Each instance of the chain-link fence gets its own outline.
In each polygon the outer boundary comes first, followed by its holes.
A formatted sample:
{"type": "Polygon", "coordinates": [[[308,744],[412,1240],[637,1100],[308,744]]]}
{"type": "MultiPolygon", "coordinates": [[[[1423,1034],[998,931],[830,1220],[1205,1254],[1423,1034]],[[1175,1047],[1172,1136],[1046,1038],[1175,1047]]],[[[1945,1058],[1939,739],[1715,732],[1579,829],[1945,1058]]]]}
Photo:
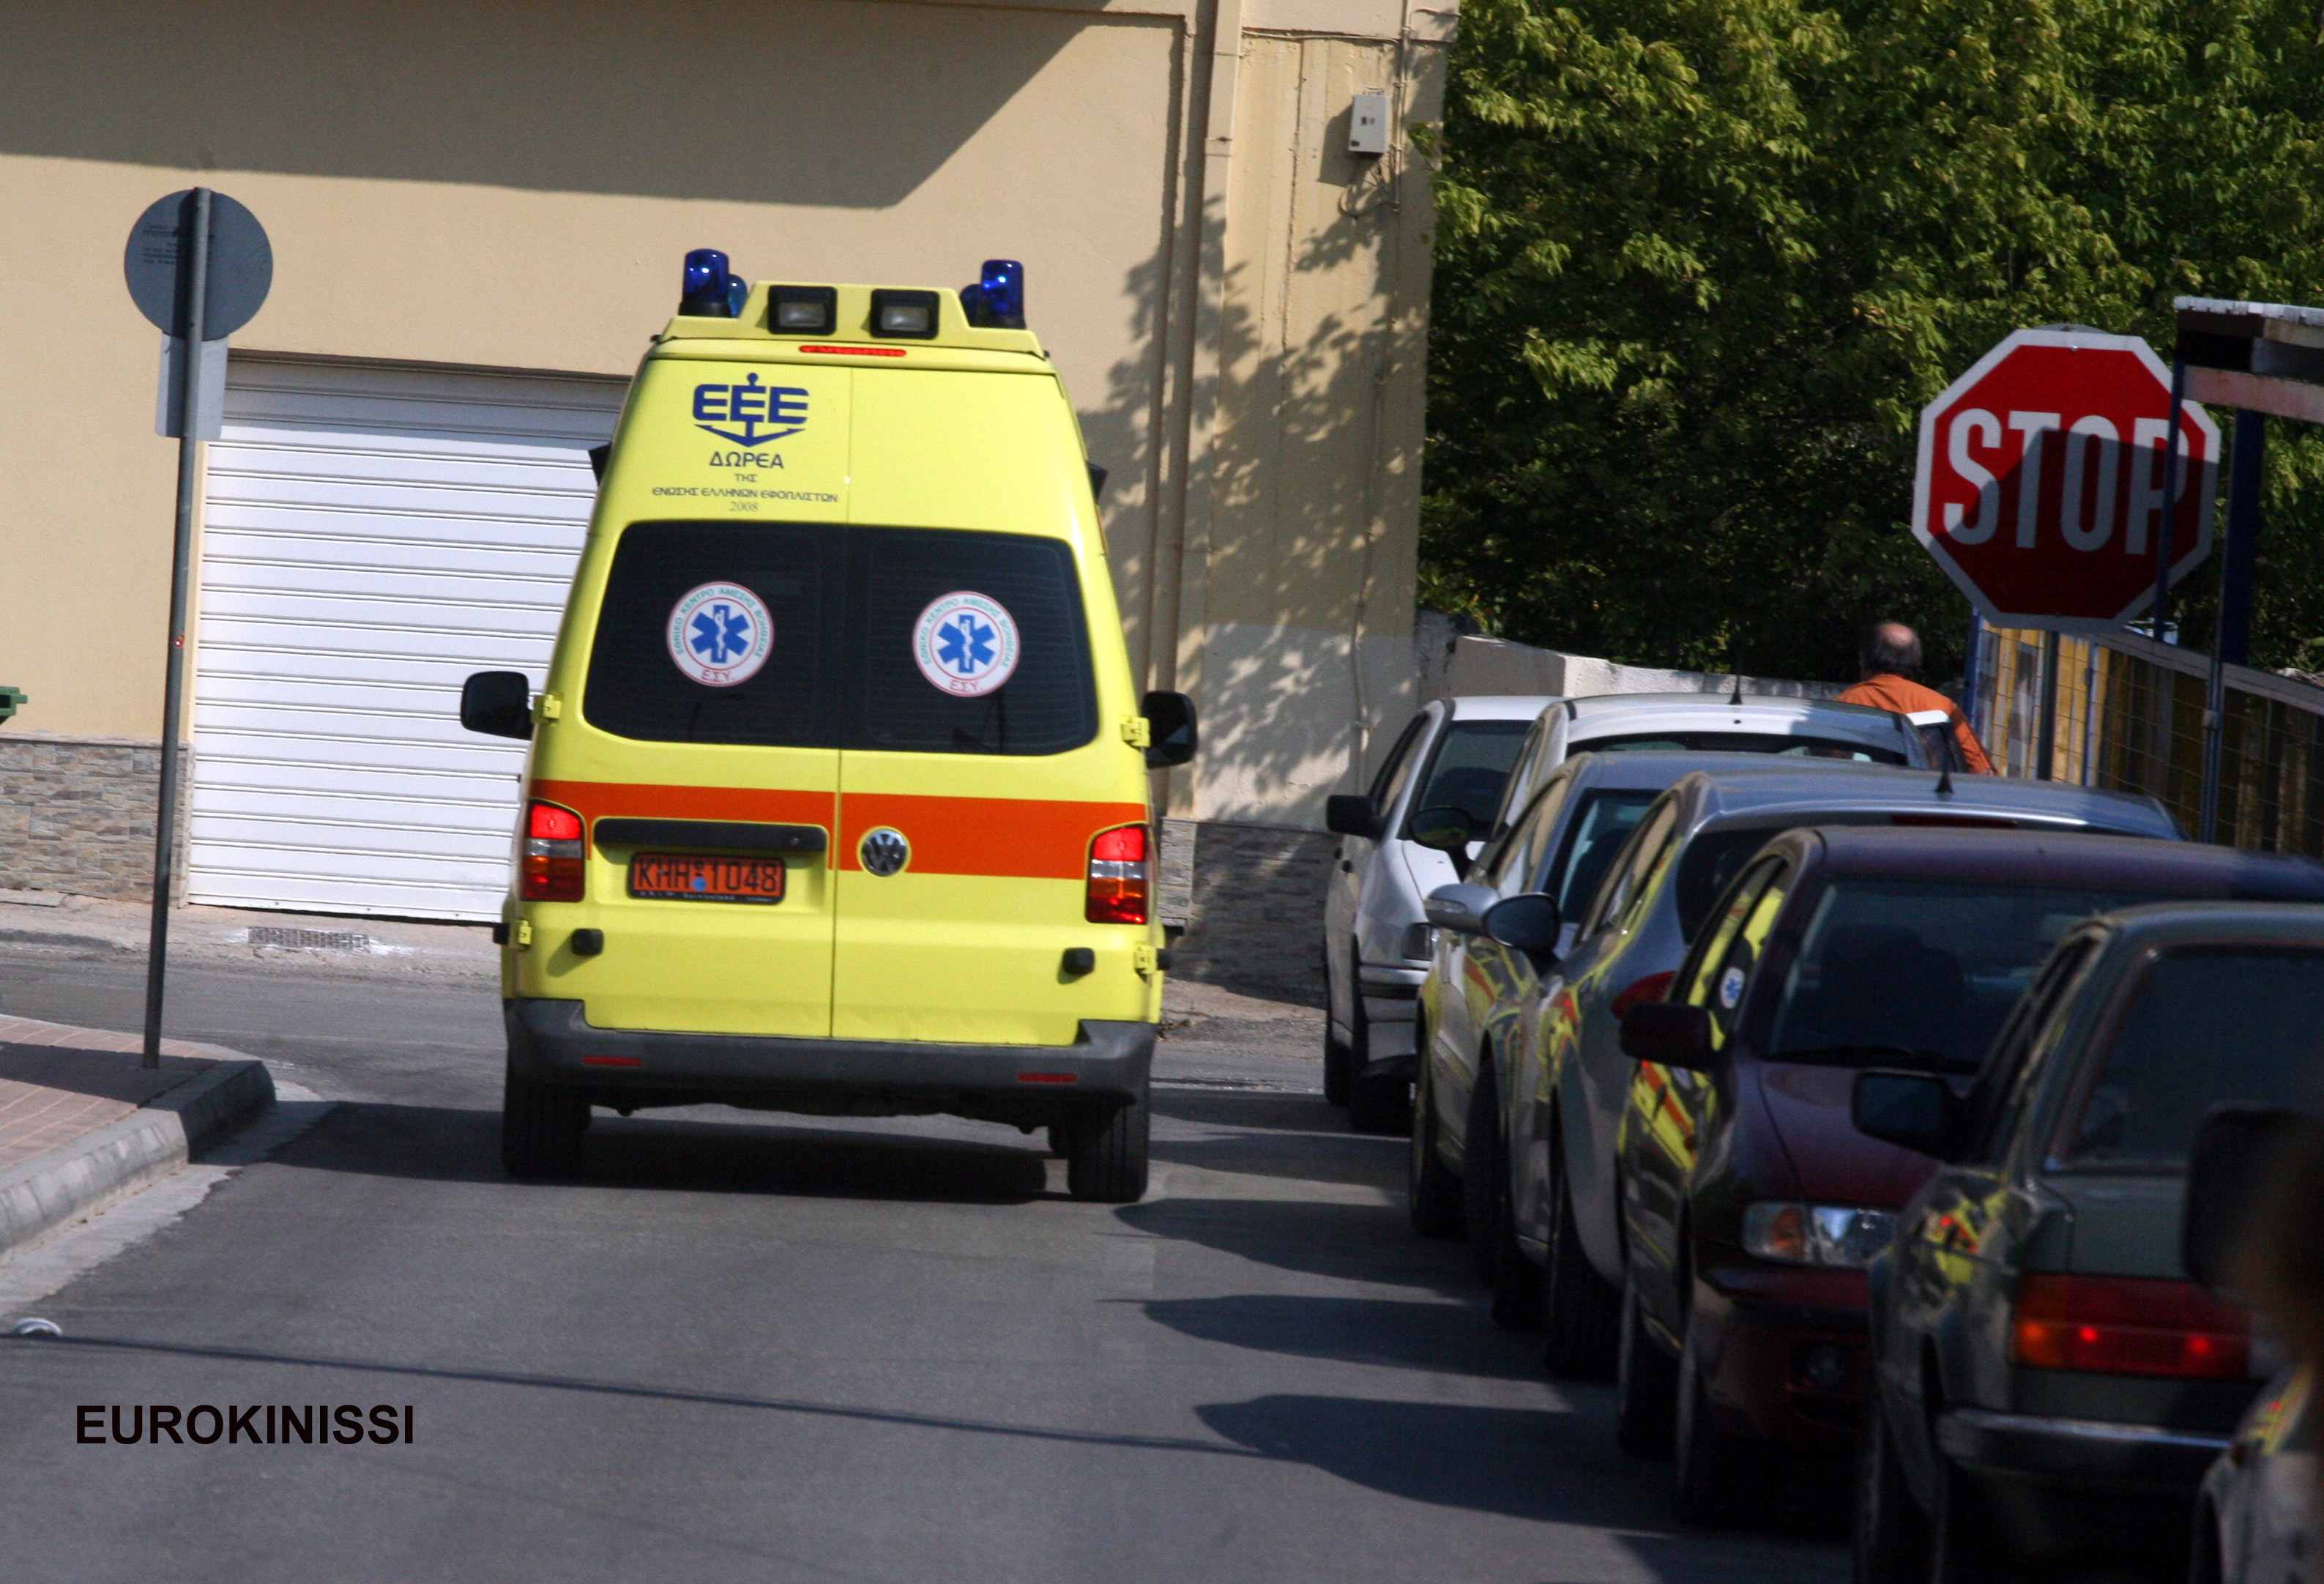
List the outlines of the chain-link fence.
{"type": "MultiPolygon", "coordinates": [[[[2155,795],[2191,835],[2200,824],[2209,657],[2124,632],[2092,641],[2066,635],[2060,642],[2052,778],[2155,795]]],[[[2227,666],[2217,839],[2227,845],[2324,857],[2324,689],[2263,671],[2227,666]]],[[[1987,628],[1982,635],[1970,707],[1974,725],[1998,768],[2014,776],[2036,773],[2044,633],[1987,628]]]]}

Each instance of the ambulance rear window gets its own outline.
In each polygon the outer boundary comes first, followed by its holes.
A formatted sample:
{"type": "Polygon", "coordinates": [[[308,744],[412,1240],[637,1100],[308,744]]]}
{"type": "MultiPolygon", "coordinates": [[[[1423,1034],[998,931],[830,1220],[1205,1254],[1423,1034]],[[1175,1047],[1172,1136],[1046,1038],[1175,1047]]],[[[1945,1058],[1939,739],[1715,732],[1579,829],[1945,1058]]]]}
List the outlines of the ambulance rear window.
{"type": "Polygon", "coordinates": [[[1071,549],[1056,539],[984,533],[856,528],[849,530],[846,747],[871,750],[1027,755],[1058,753],[1088,743],[1096,729],[1096,708],[1087,639],[1071,549]]]}
{"type": "Polygon", "coordinates": [[[1096,691],[1071,547],[1055,538],[973,532],[678,522],[635,523],[624,532],[610,571],[589,664],[583,714],[594,726],[619,736],[651,741],[1012,755],[1055,754],[1088,743],[1096,732],[1096,691]]]}
{"type": "Polygon", "coordinates": [[[664,522],[633,523],[623,533],[609,575],[589,665],[583,712],[591,724],[617,736],[655,741],[786,746],[835,746],[837,707],[829,644],[840,531],[825,526],[664,522]],[[676,643],[671,633],[681,606],[690,604],[676,643]]]}

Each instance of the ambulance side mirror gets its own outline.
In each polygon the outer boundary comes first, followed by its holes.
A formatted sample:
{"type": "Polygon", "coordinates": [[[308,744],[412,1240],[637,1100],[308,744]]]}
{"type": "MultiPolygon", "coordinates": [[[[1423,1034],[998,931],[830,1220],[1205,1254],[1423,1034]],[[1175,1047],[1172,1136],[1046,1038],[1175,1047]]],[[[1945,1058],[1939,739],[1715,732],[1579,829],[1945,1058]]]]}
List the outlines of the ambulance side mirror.
{"type": "Polygon", "coordinates": [[[1189,763],[1196,754],[1198,736],[1194,702],[1182,692],[1153,691],[1145,694],[1141,703],[1141,713],[1148,723],[1149,741],[1144,754],[1148,769],[1165,768],[1189,763]]]}
{"type": "Polygon", "coordinates": [[[523,740],[532,736],[529,681],[522,672],[496,671],[474,673],[466,680],[461,693],[460,721],[465,728],[480,733],[523,740]]]}

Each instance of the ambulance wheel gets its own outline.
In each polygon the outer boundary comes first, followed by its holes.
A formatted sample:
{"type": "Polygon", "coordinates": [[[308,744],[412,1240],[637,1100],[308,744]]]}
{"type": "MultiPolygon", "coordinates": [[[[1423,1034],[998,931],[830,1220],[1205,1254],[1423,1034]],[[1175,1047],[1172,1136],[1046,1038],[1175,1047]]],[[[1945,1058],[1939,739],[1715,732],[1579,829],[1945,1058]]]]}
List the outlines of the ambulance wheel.
{"type": "Polygon", "coordinates": [[[521,1077],[511,1071],[505,1080],[502,1135],[502,1155],[505,1170],[516,1178],[553,1177],[575,1172],[581,1163],[584,1134],[590,1119],[590,1105],[580,1091],[521,1077]]]}
{"type": "Polygon", "coordinates": [[[1101,1203],[1134,1203],[1143,1197],[1148,1188],[1150,1114],[1147,1097],[1141,1094],[1135,1101],[1102,1115],[1076,1118],[1061,1127],[1066,1134],[1067,1186],[1073,1200],[1101,1203]]]}

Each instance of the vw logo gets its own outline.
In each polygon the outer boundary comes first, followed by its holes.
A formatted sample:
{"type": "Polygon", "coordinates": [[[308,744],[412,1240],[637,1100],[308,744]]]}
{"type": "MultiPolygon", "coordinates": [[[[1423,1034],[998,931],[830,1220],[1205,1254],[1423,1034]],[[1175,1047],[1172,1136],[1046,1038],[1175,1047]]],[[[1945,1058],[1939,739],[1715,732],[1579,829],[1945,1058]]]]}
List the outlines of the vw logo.
{"type": "Polygon", "coordinates": [[[896,874],[904,867],[909,857],[909,845],[902,833],[891,828],[882,827],[867,832],[859,846],[859,857],[863,868],[872,875],[884,877],[896,874]]]}

